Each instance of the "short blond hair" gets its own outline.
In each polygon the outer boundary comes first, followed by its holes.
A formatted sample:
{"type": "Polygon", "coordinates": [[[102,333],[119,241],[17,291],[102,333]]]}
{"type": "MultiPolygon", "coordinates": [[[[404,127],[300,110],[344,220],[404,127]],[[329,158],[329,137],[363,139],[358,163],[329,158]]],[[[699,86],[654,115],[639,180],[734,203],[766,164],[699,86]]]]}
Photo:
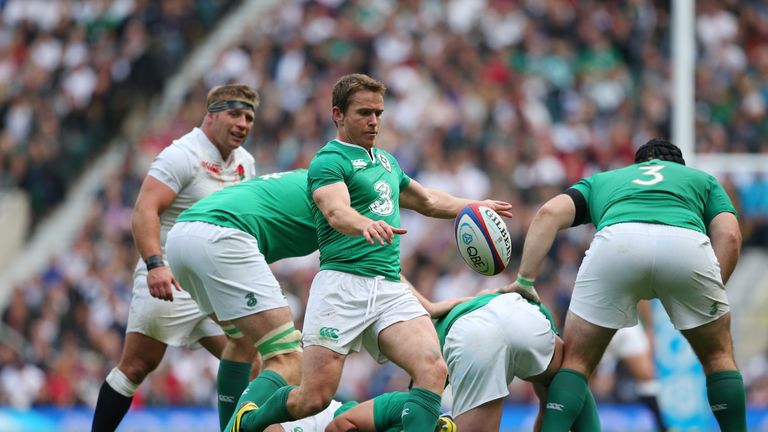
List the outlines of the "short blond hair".
{"type": "Polygon", "coordinates": [[[255,111],[260,103],[260,98],[258,92],[245,84],[227,84],[214,87],[208,92],[206,106],[210,112],[210,107],[218,102],[227,101],[239,101],[252,106],[255,111]]]}

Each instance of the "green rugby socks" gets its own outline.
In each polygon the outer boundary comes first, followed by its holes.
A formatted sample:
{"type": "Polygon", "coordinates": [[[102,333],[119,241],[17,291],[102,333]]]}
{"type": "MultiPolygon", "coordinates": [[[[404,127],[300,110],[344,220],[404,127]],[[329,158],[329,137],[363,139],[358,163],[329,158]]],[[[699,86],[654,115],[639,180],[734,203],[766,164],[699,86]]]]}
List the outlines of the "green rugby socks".
{"type": "Polygon", "coordinates": [[[435,429],[439,415],[441,398],[440,395],[423,388],[413,387],[410,392],[409,396],[404,405],[401,416],[404,432],[417,432],[432,431],[435,429]]]}
{"type": "Polygon", "coordinates": [[[261,431],[270,425],[294,420],[287,408],[287,402],[290,391],[297,387],[292,385],[282,387],[275,391],[258,409],[245,414],[242,418],[240,427],[242,431],[261,431]]]}
{"type": "Polygon", "coordinates": [[[239,403],[246,401],[250,401],[255,403],[260,406],[264,404],[276,391],[282,387],[287,386],[287,383],[283,377],[274,371],[270,370],[264,370],[249,384],[247,389],[239,403]]]}
{"type": "Polygon", "coordinates": [[[721,371],[707,375],[706,379],[708,400],[721,430],[731,432],[747,432],[746,419],[746,402],[745,389],[742,377],[739,371],[721,371]]]}
{"type": "Polygon", "coordinates": [[[588,383],[586,377],[576,371],[568,369],[561,369],[554,377],[548,389],[547,402],[543,418],[542,429],[543,432],[565,432],[570,430],[576,419],[580,416],[588,394],[588,383]]]}
{"type": "Polygon", "coordinates": [[[595,400],[591,391],[587,388],[583,406],[579,414],[575,420],[571,428],[572,432],[597,432],[601,430],[600,420],[595,400]]]}
{"type": "Polygon", "coordinates": [[[240,396],[247,385],[251,370],[251,364],[222,359],[220,362],[217,377],[217,399],[220,430],[224,429],[236,408],[236,404],[240,396]]]}

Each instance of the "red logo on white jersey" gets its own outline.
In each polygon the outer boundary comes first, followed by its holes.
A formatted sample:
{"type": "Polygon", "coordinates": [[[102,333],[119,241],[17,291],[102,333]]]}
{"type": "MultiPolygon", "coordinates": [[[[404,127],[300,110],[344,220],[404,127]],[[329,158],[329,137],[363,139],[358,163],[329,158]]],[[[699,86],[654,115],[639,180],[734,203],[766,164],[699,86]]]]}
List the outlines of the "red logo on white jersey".
{"type": "Polygon", "coordinates": [[[221,173],[221,167],[217,164],[212,163],[207,161],[201,161],[201,166],[208,171],[213,174],[220,175],[221,173]]]}

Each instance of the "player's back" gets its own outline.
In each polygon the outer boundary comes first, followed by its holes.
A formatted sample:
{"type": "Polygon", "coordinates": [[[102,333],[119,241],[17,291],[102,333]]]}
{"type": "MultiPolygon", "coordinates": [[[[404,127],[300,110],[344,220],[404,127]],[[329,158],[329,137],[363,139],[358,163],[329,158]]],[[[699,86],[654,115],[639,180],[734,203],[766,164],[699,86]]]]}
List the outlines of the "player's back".
{"type": "Polygon", "coordinates": [[[723,211],[733,211],[732,205],[727,195],[714,177],[704,172],[671,161],[652,160],[619,169],[596,174],[579,182],[574,186],[586,199],[589,210],[589,217],[598,230],[617,223],[636,222],[669,225],[695,230],[704,233],[708,232],[706,227],[714,216],[723,211]]]}
{"type": "Polygon", "coordinates": [[[307,172],[304,168],[291,171],[264,175],[242,183],[220,190],[201,200],[179,216],[178,221],[201,221],[241,230],[250,234],[258,240],[260,250],[270,263],[286,257],[303,256],[317,250],[317,238],[306,188],[307,172]]]}

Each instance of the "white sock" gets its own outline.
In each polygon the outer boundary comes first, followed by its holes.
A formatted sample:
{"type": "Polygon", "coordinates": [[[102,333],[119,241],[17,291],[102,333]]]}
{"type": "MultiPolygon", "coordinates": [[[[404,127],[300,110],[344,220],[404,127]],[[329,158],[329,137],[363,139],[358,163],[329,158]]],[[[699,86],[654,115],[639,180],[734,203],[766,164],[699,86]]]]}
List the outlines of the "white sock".
{"type": "Polygon", "coordinates": [[[113,368],[107,376],[105,381],[117,392],[126,397],[133,397],[140,385],[130,381],[118,368],[113,368]]]}

